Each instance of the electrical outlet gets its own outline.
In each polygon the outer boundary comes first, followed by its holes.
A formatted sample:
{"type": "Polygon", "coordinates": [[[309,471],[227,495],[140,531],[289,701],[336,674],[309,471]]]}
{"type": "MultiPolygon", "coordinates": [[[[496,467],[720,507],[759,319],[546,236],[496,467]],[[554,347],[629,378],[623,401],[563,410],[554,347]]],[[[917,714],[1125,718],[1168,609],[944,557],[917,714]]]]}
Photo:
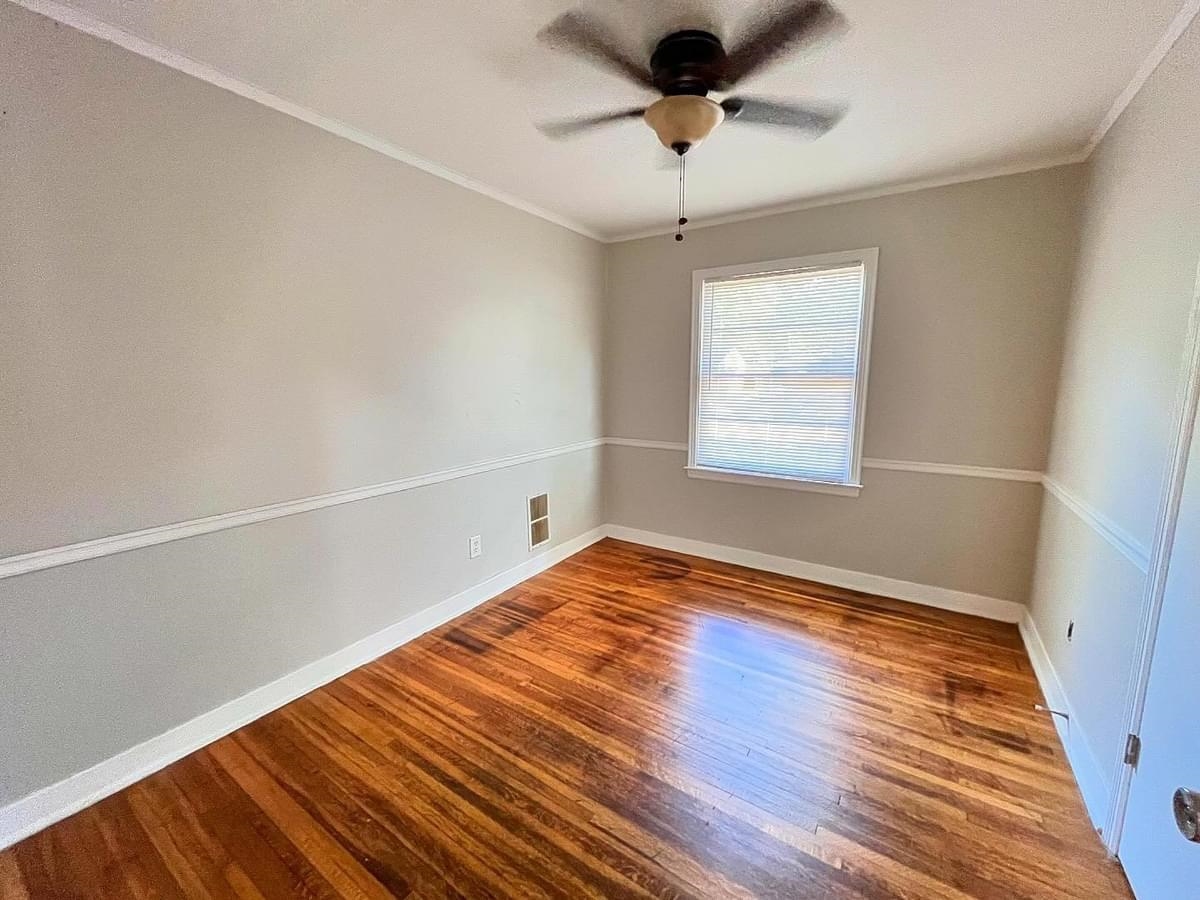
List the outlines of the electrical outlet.
{"type": "Polygon", "coordinates": [[[481,537],[480,535],[476,535],[469,538],[469,558],[474,559],[480,557],[482,553],[481,537]]]}
{"type": "Polygon", "coordinates": [[[1071,620],[1068,625],[1066,636],[1069,643],[1073,640],[1073,633],[1075,625],[1074,620],[1071,620]]]}

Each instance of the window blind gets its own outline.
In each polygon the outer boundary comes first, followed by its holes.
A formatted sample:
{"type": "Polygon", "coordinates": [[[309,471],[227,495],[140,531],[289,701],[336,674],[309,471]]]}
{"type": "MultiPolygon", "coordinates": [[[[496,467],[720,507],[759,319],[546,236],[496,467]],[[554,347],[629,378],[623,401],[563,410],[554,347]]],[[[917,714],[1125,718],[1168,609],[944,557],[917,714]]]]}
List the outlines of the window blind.
{"type": "Polygon", "coordinates": [[[843,484],[851,481],[864,294],[864,266],[853,264],[704,279],[701,295],[698,391],[695,427],[695,466],[752,474],[783,476],[843,484]]]}

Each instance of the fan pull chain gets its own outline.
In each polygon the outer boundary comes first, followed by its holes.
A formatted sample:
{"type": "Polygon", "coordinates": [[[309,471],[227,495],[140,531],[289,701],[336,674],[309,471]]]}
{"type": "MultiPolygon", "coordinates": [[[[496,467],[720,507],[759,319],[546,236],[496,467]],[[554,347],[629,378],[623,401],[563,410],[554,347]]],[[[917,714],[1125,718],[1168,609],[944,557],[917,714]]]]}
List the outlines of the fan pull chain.
{"type": "Polygon", "coordinates": [[[686,171],[686,154],[679,154],[680,164],[678,206],[679,214],[675,239],[678,242],[683,241],[682,226],[688,223],[685,213],[686,171]]]}

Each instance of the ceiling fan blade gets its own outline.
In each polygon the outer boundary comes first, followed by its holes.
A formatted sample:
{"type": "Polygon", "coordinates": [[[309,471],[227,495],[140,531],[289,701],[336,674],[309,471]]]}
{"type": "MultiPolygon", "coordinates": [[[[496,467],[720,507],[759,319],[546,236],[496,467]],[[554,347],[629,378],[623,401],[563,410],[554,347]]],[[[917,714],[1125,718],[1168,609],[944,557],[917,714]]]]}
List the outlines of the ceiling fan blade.
{"type": "Polygon", "coordinates": [[[751,27],[739,46],[729,52],[725,69],[725,84],[732,86],[763,68],[785,53],[796,48],[802,43],[812,41],[844,26],[845,20],[835,8],[823,0],[792,0],[782,11],[766,13],[751,27]]]}
{"type": "Polygon", "coordinates": [[[570,137],[592,128],[633,118],[640,118],[644,112],[644,108],[631,108],[629,109],[601,114],[542,123],[536,125],[539,131],[552,138],[558,139],[570,137]]]}
{"type": "Polygon", "coordinates": [[[647,66],[640,65],[619,48],[613,34],[604,26],[575,10],[563,14],[542,29],[537,37],[554,49],[577,52],[604,67],[643,87],[654,89],[653,79],[647,66]]]}
{"type": "Polygon", "coordinates": [[[834,127],[845,114],[845,110],[837,108],[801,106],[762,99],[747,97],[730,97],[721,103],[726,113],[726,119],[738,122],[784,127],[806,131],[815,136],[820,136],[834,127]]]}

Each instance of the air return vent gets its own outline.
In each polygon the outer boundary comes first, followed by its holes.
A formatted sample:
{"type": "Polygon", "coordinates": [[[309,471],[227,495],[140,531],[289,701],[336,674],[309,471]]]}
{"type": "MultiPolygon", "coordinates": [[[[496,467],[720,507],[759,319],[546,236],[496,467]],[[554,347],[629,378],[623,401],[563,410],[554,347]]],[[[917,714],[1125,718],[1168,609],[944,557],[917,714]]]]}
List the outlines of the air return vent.
{"type": "Polygon", "coordinates": [[[548,495],[544,493],[535,496],[531,496],[527,498],[529,546],[531,550],[550,541],[550,526],[548,500],[548,495]]]}

